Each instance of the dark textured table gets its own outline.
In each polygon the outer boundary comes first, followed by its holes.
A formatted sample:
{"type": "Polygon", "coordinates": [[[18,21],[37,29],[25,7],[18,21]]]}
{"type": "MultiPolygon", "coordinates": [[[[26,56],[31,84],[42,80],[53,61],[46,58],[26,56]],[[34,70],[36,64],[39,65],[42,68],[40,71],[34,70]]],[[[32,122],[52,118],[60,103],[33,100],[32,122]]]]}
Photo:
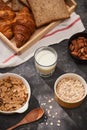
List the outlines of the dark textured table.
{"type": "MultiPolygon", "coordinates": [[[[71,72],[73,72],[80,75],[87,81],[87,65],[85,64],[81,64],[74,62],[74,61],[70,56],[67,50],[68,44],[68,40],[64,40],[66,41],[61,42],[61,44],[54,44],[52,47],[57,51],[59,59],[58,57],[57,67],[56,70],[52,76],[53,77],[47,78],[41,78],[37,73],[35,69],[34,63],[34,59],[33,57],[29,60],[23,64],[19,66],[10,68],[0,69],[1,74],[2,73],[7,72],[13,72],[21,75],[25,77],[28,81],[31,87],[32,94],[31,97],[30,101],[30,105],[28,109],[25,113],[21,114],[8,115],[4,115],[0,114],[0,130],[5,130],[12,125],[16,124],[18,122],[31,110],[36,107],[40,106],[44,108],[45,112],[45,114],[43,118],[36,122],[24,125],[21,126],[15,129],[16,130],[58,130],[87,130],[87,97],[85,100],[81,105],[80,107],[72,109],[65,109],[58,105],[54,99],[54,83],[58,76],[59,76],[64,73],[71,72]]],[[[81,17],[82,20],[87,32],[87,0],[76,0],[76,1],[78,5],[76,11],[81,17]]]]}

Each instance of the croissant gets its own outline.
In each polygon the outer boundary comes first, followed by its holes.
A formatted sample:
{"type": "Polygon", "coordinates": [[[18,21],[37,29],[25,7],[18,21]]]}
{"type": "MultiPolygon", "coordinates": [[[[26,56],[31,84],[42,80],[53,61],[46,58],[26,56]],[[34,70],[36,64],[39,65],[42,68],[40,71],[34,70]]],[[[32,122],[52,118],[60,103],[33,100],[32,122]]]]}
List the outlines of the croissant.
{"type": "Polygon", "coordinates": [[[11,22],[8,20],[4,21],[2,22],[1,20],[0,22],[0,32],[4,35],[9,39],[11,39],[13,35],[12,28],[11,30],[12,26],[11,28],[11,22]]]}
{"type": "Polygon", "coordinates": [[[12,27],[14,18],[16,15],[11,9],[9,6],[8,7],[6,3],[5,3],[1,0],[0,1],[0,32],[5,35],[8,39],[11,39],[13,35],[12,27]]]}
{"type": "Polygon", "coordinates": [[[14,37],[16,42],[16,46],[19,48],[26,43],[31,36],[32,34],[35,30],[35,23],[32,17],[31,16],[31,15],[27,7],[23,7],[21,10],[16,16],[14,20],[13,31],[14,33],[14,37]]]}

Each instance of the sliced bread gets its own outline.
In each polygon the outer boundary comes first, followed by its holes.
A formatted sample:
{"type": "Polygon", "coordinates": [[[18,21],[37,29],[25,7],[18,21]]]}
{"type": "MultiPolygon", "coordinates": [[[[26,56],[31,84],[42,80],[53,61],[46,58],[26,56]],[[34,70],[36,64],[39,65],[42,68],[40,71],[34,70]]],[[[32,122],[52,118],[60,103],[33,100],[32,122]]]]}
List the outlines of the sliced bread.
{"type": "Polygon", "coordinates": [[[70,16],[69,12],[67,8],[64,0],[27,0],[29,3],[31,7],[32,13],[33,13],[37,28],[38,27],[39,27],[43,25],[47,24],[53,21],[67,18],[70,16]]]}

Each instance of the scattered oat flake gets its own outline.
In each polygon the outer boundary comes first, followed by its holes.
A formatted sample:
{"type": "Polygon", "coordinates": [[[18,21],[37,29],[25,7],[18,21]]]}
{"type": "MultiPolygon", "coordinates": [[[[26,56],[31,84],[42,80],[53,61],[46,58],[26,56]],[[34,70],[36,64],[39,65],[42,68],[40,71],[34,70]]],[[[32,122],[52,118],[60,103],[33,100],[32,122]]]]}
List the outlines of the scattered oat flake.
{"type": "Polygon", "coordinates": [[[50,110],[47,111],[49,115],[50,111],[50,110]]]}
{"type": "Polygon", "coordinates": [[[45,106],[47,104],[45,103],[41,103],[42,106],[45,106]]]}
{"type": "Polygon", "coordinates": [[[51,122],[50,125],[53,125],[53,122],[51,122]]]}
{"type": "Polygon", "coordinates": [[[58,120],[58,124],[59,123],[62,121],[58,120]]]}
{"type": "Polygon", "coordinates": [[[49,103],[51,103],[51,100],[48,100],[49,103]]]}
{"type": "Polygon", "coordinates": [[[45,119],[48,119],[46,118],[48,117],[44,116],[45,119]]]}
{"type": "Polygon", "coordinates": [[[48,122],[46,122],[46,125],[48,125],[48,122]]]}
{"type": "Polygon", "coordinates": [[[55,118],[55,116],[52,116],[52,118],[55,118]]]}
{"type": "Polygon", "coordinates": [[[59,114],[57,113],[56,111],[55,115],[59,114]]]}
{"type": "Polygon", "coordinates": [[[48,107],[51,109],[54,107],[50,106],[48,107]]]}
{"type": "Polygon", "coordinates": [[[60,126],[60,123],[57,123],[57,126],[60,126]]]}
{"type": "Polygon", "coordinates": [[[44,119],[45,122],[48,120],[44,119]]]}
{"type": "Polygon", "coordinates": [[[51,114],[49,114],[49,117],[51,117],[51,114]]]}

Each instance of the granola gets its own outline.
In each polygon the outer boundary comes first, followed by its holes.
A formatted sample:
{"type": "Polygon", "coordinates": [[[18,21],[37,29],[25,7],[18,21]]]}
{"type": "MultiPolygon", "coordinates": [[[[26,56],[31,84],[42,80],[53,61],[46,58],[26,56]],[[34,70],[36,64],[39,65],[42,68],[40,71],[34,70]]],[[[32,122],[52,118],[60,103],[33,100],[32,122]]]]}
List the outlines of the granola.
{"type": "Polygon", "coordinates": [[[0,110],[3,111],[14,111],[20,108],[24,105],[27,100],[28,94],[27,88],[26,87],[21,79],[11,76],[8,76],[2,79],[0,79],[0,99],[4,100],[3,101],[1,105],[0,106],[0,110]]]}

